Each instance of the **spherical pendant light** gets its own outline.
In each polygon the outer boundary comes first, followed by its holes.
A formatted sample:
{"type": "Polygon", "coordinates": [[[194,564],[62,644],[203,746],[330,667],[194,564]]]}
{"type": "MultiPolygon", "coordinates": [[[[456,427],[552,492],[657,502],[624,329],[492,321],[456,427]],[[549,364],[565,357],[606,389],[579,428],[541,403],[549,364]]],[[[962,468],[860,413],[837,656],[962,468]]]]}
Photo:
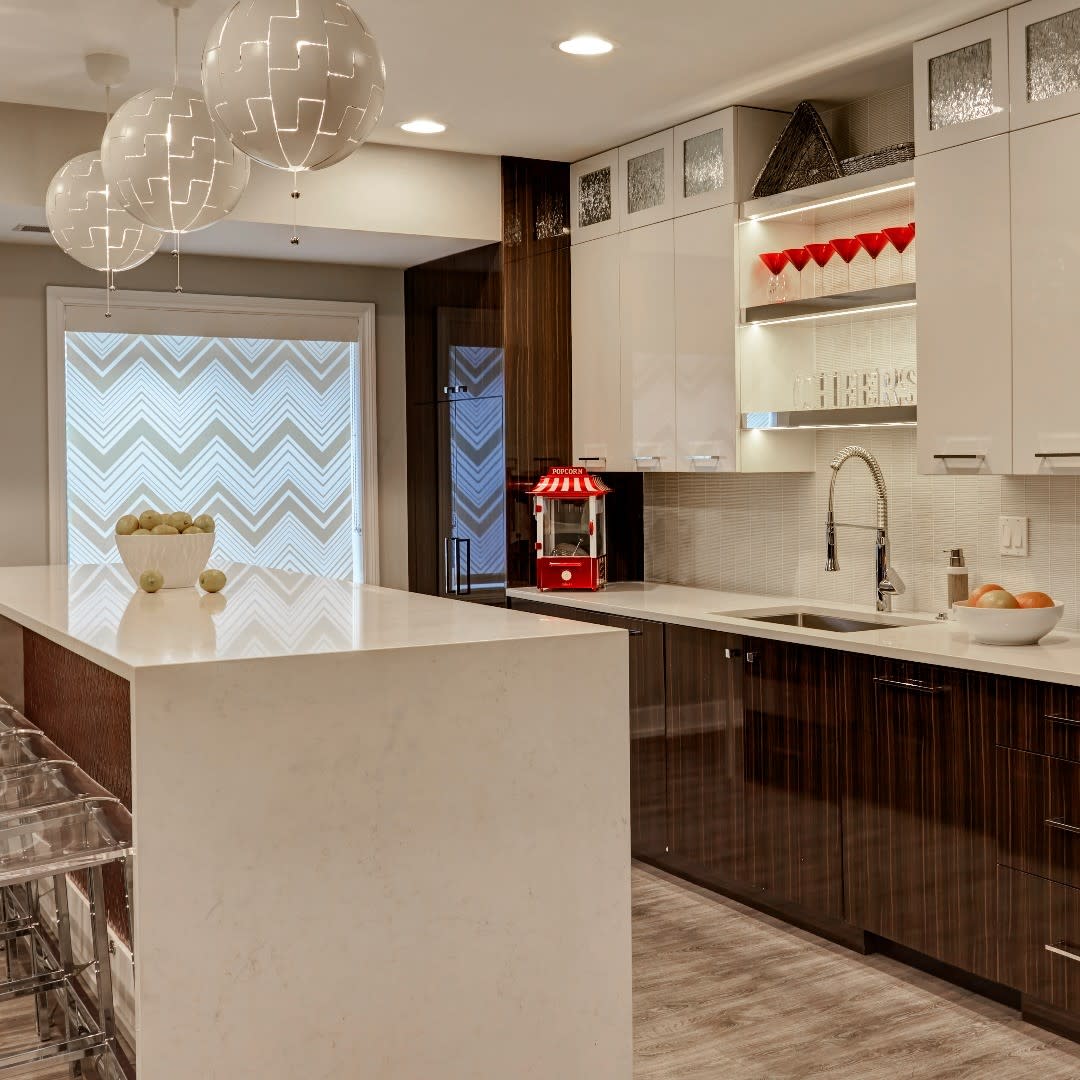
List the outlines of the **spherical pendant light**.
{"type": "Polygon", "coordinates": [[[91,151],[71,159],[53,177],[46,196],[46,212],[48,224],[54,238],[64,252],[82,264],[96,271],[117,272],[134,268],[149,259],[157,250],[163,238],[161,234],[128,214],[103,176],[100,151],[91,151]]]}
{"type": "Polygon", "coordinates": [[[125,210],[144,223],[165,232],[182,233],[200,230],[222,219],[237,206],[250,178],[250,160],[236,149],[213,121],[200,91],[176,86],[146,90],[121,106],[108,124],[102,144],[102,165],[105,177],[125,210]]]}
{"type": "Polygon", "coordinates": [[[203,90],[212,113],[237,147],[265,166],[296,172],[325,168],[349,157],[370,136],[382,114],[385,88],[385,67],[376,41],[354,9],[344,0],[239,0],[220,19],[210,34],[203,57],[203,90]]]}

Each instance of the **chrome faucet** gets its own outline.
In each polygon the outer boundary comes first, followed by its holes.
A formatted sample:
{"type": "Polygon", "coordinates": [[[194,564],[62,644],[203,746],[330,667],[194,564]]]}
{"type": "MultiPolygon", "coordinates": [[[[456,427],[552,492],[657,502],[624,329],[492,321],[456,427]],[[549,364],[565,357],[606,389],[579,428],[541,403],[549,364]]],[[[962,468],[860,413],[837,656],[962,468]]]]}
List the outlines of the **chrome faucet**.
{"type": "Polygon", "coordinates": [[[874,455],[860,446],[848,446],[839,452],[829,466],[833,472],[830,484],[826,529],[826,572],[835,572],[839,570],[836,533],[837,528],[844,527],[874,530],[876,537],[876,565],[875,569],[876,609],[880,612],[891,611],[892,597],[903,593],[906,587],[898,574],[889,564],[888,504],[884,477],[880,466],[874,455]],[[834,513],[834,495],[836,480],[843,465],[854,457],[864,461],[870,471],[877,493],[877,523],[873,526],[835,522],[834,513]]]}

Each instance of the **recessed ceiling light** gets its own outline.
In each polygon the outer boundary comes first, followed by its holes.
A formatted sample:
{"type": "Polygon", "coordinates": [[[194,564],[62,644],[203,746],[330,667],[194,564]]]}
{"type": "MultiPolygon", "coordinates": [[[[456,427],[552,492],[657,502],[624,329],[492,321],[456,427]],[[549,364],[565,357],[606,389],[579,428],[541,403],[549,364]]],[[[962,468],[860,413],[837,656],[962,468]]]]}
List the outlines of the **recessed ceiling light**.
{"type": "Polygon", "coordinates": [[[578,56],[594,56],[606,54],[613,50],[614,44],[606,39],[593,35],[579,35],[560,42],[557,47],[562,52],[578,56]]]}
{"type": "Polygon", "coordinates": [[[434,120],[419,118],[407,122],[403,122],[398,125],[401,130],[411,133],[428,135],[443,133],[446,129],[446,125],[434,120]]]}

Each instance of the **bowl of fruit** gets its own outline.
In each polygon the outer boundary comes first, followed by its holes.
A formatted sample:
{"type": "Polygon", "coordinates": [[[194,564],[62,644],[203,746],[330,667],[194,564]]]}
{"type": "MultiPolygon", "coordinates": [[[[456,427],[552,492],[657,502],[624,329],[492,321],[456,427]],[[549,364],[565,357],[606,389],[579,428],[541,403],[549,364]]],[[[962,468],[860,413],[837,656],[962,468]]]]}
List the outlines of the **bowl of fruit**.
{"type": "Polygon", "coordinates": [[[975,642],[990,645],[1036,645],[1058,625],[1064,613],[1064,604],[1058,604],[1046,593],[1034,591],[1014,594],[997,584],[987,584],[974,591],[968,601],[957,602],[953,607],[955,621],[967,631],[975,642]]]}
{"type": "Polygon", "coordinates": [[[115,538],[122,561],[137,585],[149,592],[165,589],[192,588],[198,582],[209,561],[215,541],[215,521],[208,515],[193,517],[185,512],[164,513],[148,509],[138,516],[126,514],[117,521],[115,538]]]}

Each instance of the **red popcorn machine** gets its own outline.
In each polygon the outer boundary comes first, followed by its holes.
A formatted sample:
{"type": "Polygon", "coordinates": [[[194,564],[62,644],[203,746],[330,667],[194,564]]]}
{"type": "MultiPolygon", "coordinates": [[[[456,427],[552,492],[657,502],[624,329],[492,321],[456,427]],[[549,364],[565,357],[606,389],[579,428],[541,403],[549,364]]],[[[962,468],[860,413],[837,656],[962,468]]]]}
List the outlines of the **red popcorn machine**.
{"type": "Polygon", "coordinates": [[[528,492],[534,499],[534,511],[537,522],[537,588],[542,591],[564,589],[596,591],[605,587],[607,580],[607,561],[604,499],[610,490],[600,478],[579,467],[552,467],[528,492]]]}

